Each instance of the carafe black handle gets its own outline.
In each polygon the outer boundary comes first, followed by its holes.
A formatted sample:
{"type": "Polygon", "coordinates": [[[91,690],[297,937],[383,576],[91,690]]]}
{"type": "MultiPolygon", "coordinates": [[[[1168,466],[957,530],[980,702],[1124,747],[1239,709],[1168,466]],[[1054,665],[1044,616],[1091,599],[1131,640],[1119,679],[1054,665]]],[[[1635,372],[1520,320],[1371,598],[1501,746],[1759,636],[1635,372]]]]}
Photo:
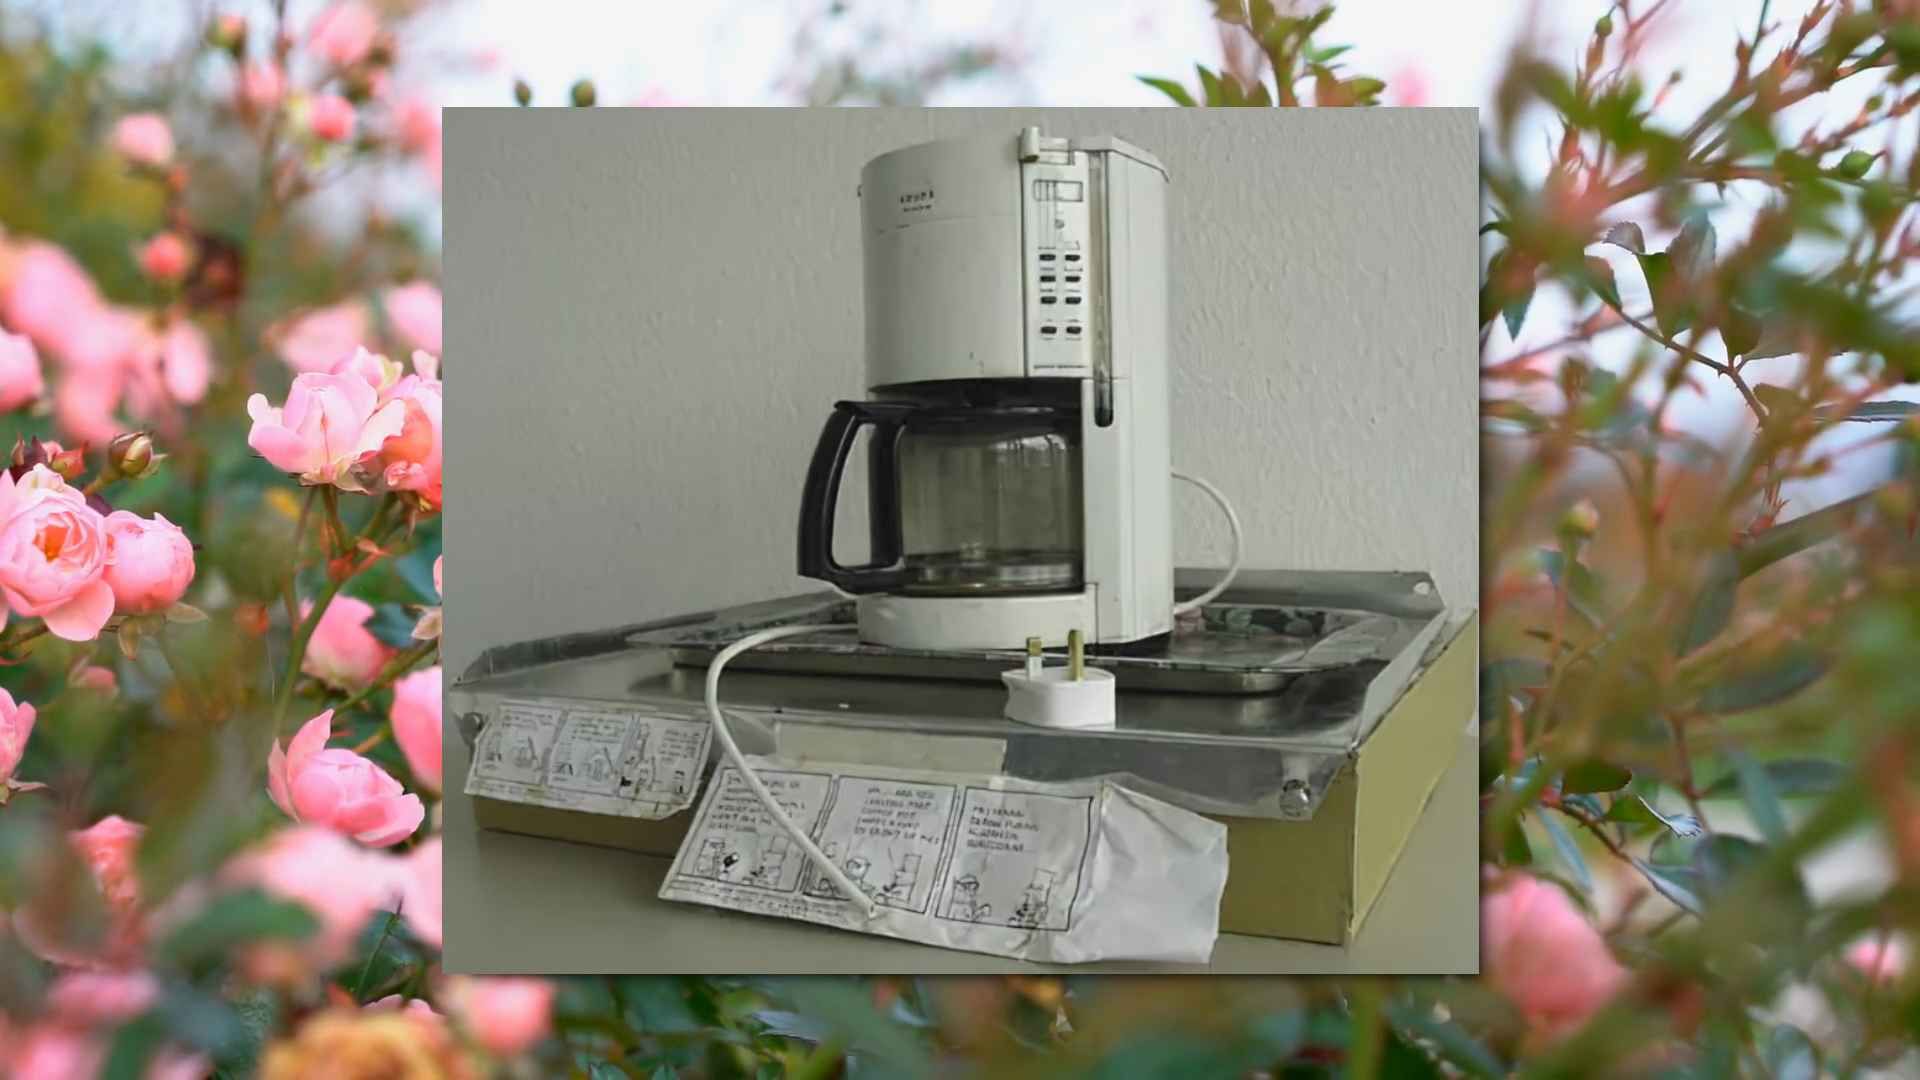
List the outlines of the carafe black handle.
{"type": "Polygon", "coordinates": [[[804,486],[799,519],[797,556],[798,574],[828,582],[851,594],[872,593],[894,588],[905,580],[901,518],[898,502],[897,446],[902,427],[913,405],[859,401],[839,401],[828,418],[812,456],[804,486]],[[842,566],[833,559],[833,540],[838,496],[844,468],[861,426],[873,425],[869,457],[869,504],[870,562],[856,566],[842,566]]]}

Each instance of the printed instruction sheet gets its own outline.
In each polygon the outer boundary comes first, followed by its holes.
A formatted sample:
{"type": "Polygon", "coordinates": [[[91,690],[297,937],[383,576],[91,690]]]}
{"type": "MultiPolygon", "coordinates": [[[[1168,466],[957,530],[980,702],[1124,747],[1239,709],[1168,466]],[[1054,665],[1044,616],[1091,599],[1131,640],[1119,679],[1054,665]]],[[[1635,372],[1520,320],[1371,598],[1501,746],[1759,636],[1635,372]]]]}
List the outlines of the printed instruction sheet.
{"type": "Polygon", "coordinates": [[[1119,957],[1203,962],[1211,951],[1226,871],[1224,825],[1102,780],[1042,784],[999,776],[940,774],[862,765],[824,765],[749,758],[775,800],[878,909],[870,921],[774,822],[731,764],[719,767],[659,895],[663,898],[813,922],[955,948],[1062,962],[1119,957]]]}
{"type": "Polygon", "coordinates": [[[502,701],[477,738],[465,793],[507,801],[633,818],[661,819],[692,804],[709,754],[712,731],[705,714],[551,699],[502,701]]]}

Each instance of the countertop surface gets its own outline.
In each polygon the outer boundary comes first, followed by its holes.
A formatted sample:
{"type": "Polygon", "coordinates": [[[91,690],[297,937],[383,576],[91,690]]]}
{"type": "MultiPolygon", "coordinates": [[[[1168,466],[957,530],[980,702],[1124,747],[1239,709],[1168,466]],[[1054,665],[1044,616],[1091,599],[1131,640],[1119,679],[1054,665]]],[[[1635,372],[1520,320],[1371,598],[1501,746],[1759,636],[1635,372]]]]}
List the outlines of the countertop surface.
{"type": "MultiPolygon", "coordinates": [[[[656,896],[670,860],[613,849],[478,829],[470,800],[454,784],[444,801],[445,970],[458,973],[737,973],[780,974],[861,973],[967,974],[1046,971],[1042,964],[950,950],[796,922],[663,901],[656,896]]],[[[1472,737],[1465,735],[1356,940],[1345,947],[1229,934],[1219,937],[1209,968],[1119,962],[1082,965],[1055,970],[1210,972],[1239,974],[1470,973],[1478,969],[1476,754],[1472,737]]],[[[468,766],[466,745],[448,732],[446,776],[464,777],[468,766]]]]}

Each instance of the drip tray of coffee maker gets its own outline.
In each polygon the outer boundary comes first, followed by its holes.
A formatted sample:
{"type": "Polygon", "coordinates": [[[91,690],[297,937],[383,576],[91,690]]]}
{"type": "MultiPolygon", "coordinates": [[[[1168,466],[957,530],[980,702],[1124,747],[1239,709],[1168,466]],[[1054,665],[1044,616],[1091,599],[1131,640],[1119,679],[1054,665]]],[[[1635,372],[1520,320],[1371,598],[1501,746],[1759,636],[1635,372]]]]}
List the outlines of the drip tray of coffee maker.
{"type": "MultiPolygon", "coordinates": [[[[1091,659],[1114,674],[1122,691],[1270,696],[1295,685],[1302,676],[1344,674],[1363,684],[1404,650],[1444,608],[1429,576],[1420,573],[1243,571],[1228,591],[1202,609],[1178,619],[1172,632],[1160,639],[1091,659]]],[[[729,669],[803,674],[998,683],[1001,672],[1022,662],[1020,650],[914,650],[862,642],[854,630],[840,629],[771,641],[734,658],[729,669]]],[[[853,601],[832,593],[817,593],[731,608],[631,636],[629,645],[667,649],[676,664],[703,668],[721,649],[751,632],[778,626],[853,622],[853,601]]],[[[1195,595],[1217,579],[1217,571],[1178,570],[1175,589],[1180,597],[1195,595]]]]}

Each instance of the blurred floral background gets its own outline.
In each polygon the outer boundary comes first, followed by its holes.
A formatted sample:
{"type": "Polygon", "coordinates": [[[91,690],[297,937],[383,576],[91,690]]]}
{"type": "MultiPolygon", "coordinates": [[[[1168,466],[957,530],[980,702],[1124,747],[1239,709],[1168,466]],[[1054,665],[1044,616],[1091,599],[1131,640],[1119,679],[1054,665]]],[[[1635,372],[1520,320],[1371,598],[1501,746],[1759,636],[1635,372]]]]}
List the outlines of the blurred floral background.
{"type": "Polygon", "coordinates": [[[1063,5],[830,2],[679,4],[13,0],[0,9],[0,575],[0,1071],[19,1077],[1099,1075],[1104,1076],[1915,1075],[1920,1003],[1910,959],[1920,892],[1920,576],[1916,576],[1916,191],[1920,186],[1920,5],[1898,0],[1407,5],[1380,0],[1063,5]],[[440,500],[441,358],[440,105],[791,104],[1480,105],[1484,137],[1483,977],[1404,980],[487,978],[439,970],[440,500]]]}

